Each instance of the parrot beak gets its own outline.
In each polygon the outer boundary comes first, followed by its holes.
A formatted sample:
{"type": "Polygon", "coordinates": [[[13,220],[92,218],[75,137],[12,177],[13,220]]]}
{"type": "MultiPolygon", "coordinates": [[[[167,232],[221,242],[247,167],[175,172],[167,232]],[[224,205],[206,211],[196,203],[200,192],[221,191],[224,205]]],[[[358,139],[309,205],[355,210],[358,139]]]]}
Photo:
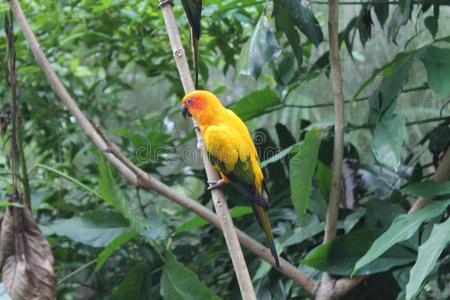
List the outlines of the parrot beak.
{"type": "Polygon", "coordinates": [[[191,117],[191,115],[189,111],[185,105],[182,105],[181,112],[184,118],[187,118],[188,116],[191,117]]]}

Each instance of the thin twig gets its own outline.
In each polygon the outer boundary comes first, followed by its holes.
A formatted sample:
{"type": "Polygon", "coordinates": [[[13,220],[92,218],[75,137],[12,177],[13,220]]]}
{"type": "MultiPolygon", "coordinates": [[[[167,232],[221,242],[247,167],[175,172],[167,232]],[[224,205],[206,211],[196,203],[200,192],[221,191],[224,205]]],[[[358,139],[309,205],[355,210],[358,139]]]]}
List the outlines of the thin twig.
{"type": "MultiPolygon", "coordinates": [[[[283,103],[274,107],[268,109],[263,112],[262,114],[266,114],[275,111],[287,108],[310,109],[329,107],[334,106],[334,102],[325,102],[327,103],[309,104],[303,104],[305,105],[299,104],[287,104],[283,103]]],[[[399,94],[425,90],[429,89],[428,85],[424,85],[416,87],[415,87],[402,90],[399,94]]],[[[360,102],[367,101],[371,98],[370,96],[367,96],[363,97],[357,98],[353,100],[352,99],[346,100],[345,99],[344,104],[351,104],[360,102]]]]}
{"type": "MultiPolygon", "coordinates": [[[[145,175],[139,179],[133,171],[124,164],[113,154],[103,151],[109,147],[97,132],[90,122],[79,109],[75,101],[69,94],[52,68],[30,27],[17,0],[12,0],[8,2],[27,40],[27,44],[33,53],[38,64],[41,68],[52,88],[77,121],[84,133],[118,171],[124,177],[132,184],[157,193],[176,203],[200,216],[215,226],[220,229],[220,224],[219,219],[216,214],[202,205],[188,197],[175,191],[168,186],[157,179],[149,176],[148,174],[138,168],[145,175]]],[[[283,267],[276,270],[290,278],[303,287],[308,293],[313,293],[317,284],[315,280],[310,278],[303,272],[287,261],[280,257],[280,263],[283,267]]],[[[257,256],[263,259],[270,264],[274,265],[273,257],[268,249],[240,230],[237,230],[237,234],[242,245],[257,256]]]]}
{"type": "Polygon", "coordinates": [[[12,123],[11,142],[11,148],[10,152],[11,160],[11,169],[12,177],[13,195],[12,200],[17,201],[23,198],[19,196],[18,182],[20,162],[20,157],[18,145],[19,127],[19,106],[18,104],[19,100],[17,92],[16,56],[13,22],[12,13],[8,13],[5,17],[4,24],[4,28],[7,41],[8,65],[7,75],[8,74],[7,80],[11,96],[11,119],[12,123]]]}
{"type": "MultiPolygon", "coordinates": [[[[339,57],[338,22],[339,10],[339,5],[338,0],[329,0],[329,15],[328,26],[329,32],[330,54],[331,80],[332,90],[334,97],[335,116],[334,137],[334,143],[331,186],[326,218],[325,227],[324,244],[334,239],[336,235],[338,214],[341,195],[341,181],[343,160],[344,142],[344,128],[345,124],[344,111],[344,103],[341,68],[339,57]]],[[[335,280],[328,273],[324,273],[317,290],[316,299],[330,299],[334,297],[334,288],[335,280]]]]}
{"type": "MultiPolygon", "coordinates": [[[[243,299],[256,299],[256,295],[252,283],[245,260],[233,223],[228,207],[226,198],[223,192],[219,189],[213,189],[211,192],[215,210],[219,218],[222,230],[234,268],[241,293],[243,299]]],[[[175,61],[185,93],[194,90],[194,86],[183,46],[173,12],[172,5],[168,5],[166,0],[159,0],[161,9],[172,49],[175,61]]],[[[214,182],[220,180],[219,175],[216,170],[212,167],[206,152],[203,139],[199,131],[196,130],[197,139],[207,177],[208,181],[214,182]]],[[[194,127],[198,127],[193,119],[194,127]]]]}

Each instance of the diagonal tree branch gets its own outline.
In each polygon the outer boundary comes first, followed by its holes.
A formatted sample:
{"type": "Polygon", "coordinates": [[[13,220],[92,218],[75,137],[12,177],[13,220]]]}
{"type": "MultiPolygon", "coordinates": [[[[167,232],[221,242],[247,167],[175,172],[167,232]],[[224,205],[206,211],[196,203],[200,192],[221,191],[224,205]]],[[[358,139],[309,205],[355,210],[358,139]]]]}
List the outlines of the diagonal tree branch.
{"type": "MultiPolygon", "coordinates": [[[[178,193],[162,182],[150,176],[145,172],[130,162],[133,168],[123,162],[126,157],[119,151],[117,147],[104,139],[88,119],[84,115],[78,107],[75,101],[69,94],[52,68],[30,27],[26,18],[17,0],[10,0],[8,2],[26,38],[28,45],[35,57],[37,63],[41,68],[51,86],[62,102],[76,119],[83,132],[117,170],[124,177],[132,184],[157,193],[193,212],[200,216],[215,226],[220,229],[220,224],[219,219],[215,213],[185,195],[178,193]],[[117,150],[111,151],[112,147],[117,150]]],[[[276,270],[290,278],[300,285],[307,291],[312,294],[316,288],[317,282],[287,261],[280,257],[280,263],[283,267],[276,270]]],[[[272,265],[274,265],[273,257],[268,249],[240,230],[235,231],[239,239],[243,246],[272,265]]]]}
{"type": "MultiPolygon", "coordinates": [[[[243,299],[256,299],[256,295],[252,283],[251,279],[233,223],[228,207],[226,198],[221,189],[213,189],[211,192],[215,210],[219,218],[220,224],[228,249],[233,265],[243,299]]],[[[183,46],[173,12],[171,1],[163,0],[159,0],[160,5],[176,64],[185,93],[188,93],[194,90],[194,86],[183,46]]],[[[195,129],[198,143],[198,147],[200,151],[208,181],[216,182],[220,179],[218,173],[212,166],[207,155],[203,139],[199,131],[195,129]]],[[[194,128],[198,128],[194,119],[193,119],[194,128]]]]}

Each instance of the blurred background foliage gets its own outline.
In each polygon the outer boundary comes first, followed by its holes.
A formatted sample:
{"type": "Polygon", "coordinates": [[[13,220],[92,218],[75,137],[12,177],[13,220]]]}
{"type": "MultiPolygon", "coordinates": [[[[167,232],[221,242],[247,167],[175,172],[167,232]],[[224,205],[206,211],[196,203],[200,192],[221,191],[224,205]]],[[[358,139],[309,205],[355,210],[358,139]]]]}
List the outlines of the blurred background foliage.
{"type": "MultiPolygon", "coordinates": [[[[348,295],[347,299],[403,299],[418,294],[420,299],[443,299],[450,297],[449,232],[446,195],[450,194],[449,183],[433,185],[426,181],[433,173],[440,157],[450,144],[449,112],[450,76],[450,10],[448,1],[424,0],[341,2],[339,27],[346,108],[346,159],[343,172],[344,195],[338,224],[340,237],[332,243],[321,246],[329,188],[334,116],[330,89],[327,32],[327,3],[322,1],[209,0],[204,4],[202,24],[200,86],[214,92],[246,121],[253,132],[272,196],[270,216],[279,251],[284,257],[316,279],[324,271],[340,276],[356,273],[373,275],[348,295]],[[441,201],[423,216],[405,220],[407,224],[415,222],[411,232],[403,232],[404,226],[393,226],[403,220],[414,196],[437,195],[441,201]],[[394,246],[377,254],[367,250],[375,240],[394,246]],[[388,240],[382,233],[390,226],[401,238],[388,240]],[[423,261],[430,248],[435,261],[423,261]]],[[[224,242],[217,230],[200,218],[153,193],[135,189],[113,171],[84,135],[53,93],[16,26],[18,68],[23,140],[33,214],[52,246],[58,283],[58,299],[239,299],[239,292],[224,242]]],[[[88,117],[96,121],[134,162],[152,175],[212,209],[211,199],[193,138],[191,123],[182,119],[179,110],[182,89],[157,1],[89,0],[32,1],[22,0],[21,4],[52,65],[88,117]]],[[[259,299],[302,299],[310,297],[301,287],[272,269],[258,258],[246,252],[246,257],[259,299]]],[[[226,188],[236,225],[258,240],[264,240],[249,208],[238,193],[226,188]]],[[[11,192],[7,133],[2,136],[0,200],[9,199],[11,192]]],[[[189,28],[180,1],[175,0],[175,12],[185,46],[189,45],[189,28]]],[[[0,99],[7,104],[9,97],[6,81],[1,77],[0,99]]],[[[5,34],[0,34],[1,62],[6,60],[5,34]]],[[[2,15],[9,10],[3,1],[0,7],[2,15]]]]}

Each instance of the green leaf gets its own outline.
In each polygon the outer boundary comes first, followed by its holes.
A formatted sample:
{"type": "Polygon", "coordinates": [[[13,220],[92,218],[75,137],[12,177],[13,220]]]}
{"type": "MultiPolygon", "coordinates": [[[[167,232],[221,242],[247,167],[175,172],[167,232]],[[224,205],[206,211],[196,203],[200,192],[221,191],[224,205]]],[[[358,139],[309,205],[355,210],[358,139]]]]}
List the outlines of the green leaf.
{"type": "Polygon", "coordinates": [[[118,249],[127,242],[135,238],[138,234],[135,230],[129,230],[118,236],[108,244],[102,252],[97,256],[96,270],[99,270],[110,256],[118,249]]]}
{"type": "Polygon", "coordinates": [[[401,147],[407,135],[405,123],[406,124],[405,118],[401,115],[396,114],[394,115],[385,115],[382,119],[376,126],[373,135],[372,146],[372,151],[376,160],[382,164],[397,170],[401,163],[401,147]]]}
{"type": "Polygon", "coordinates": [[[422,223],[439,215],[445,210],[450,203],[450,199],[445,201],[434,201],[432,202],[424,208],[414,213],[401,215],[395,218],[390,227],[377,239],[375,241],[367,252],[355,265],[354,272],[358,272],[357,271],[373,261],[384,253],[394,245],[398,243],[406,240],[413,236],[422,223]]]}
{"type": "MultiPolygon", "coordinates": [[[[300,262],[318,270],[328,272],[337,275],[348,275],[352,274],[353,268],[358,259],[365,253],[372,243],[379,235],[381,231],[367,230],[362,231],[355,231],[339,237],[332,241],[317,247],[307,254],[307,256],[300,262]]],[[[404,247],[400,245],[396,246],[377,259],[357,272],[358,275],[368,275],[385,271],[395,266],[403,265],[415,260],[415,255],[404,247]]]]}
{"type": "Polygon", "coordinates": [[[242,51],[240,65],[242,74],[252,76],[256,78],[259,77],[263,67],[273,60],[280,52],[280,47],[275,36],[273,21],[263,13],[260,18],[251,37],[242,51]]]}
{"type": "Polygon", "coordinates": [[[371,125],[375,125],[393,105],[404,84],[407,82],[410,69],[416,60],[417,54],[421,52],[421,49],[406,53],[402,53],[396,56],[393,61],[382,68],[383,74],[383,79],[379,87],[369,98],[369,122],[371,125]]]}
{"type": "Polygon", "coordinates": [[[161,294],[165,300],[217,300],[221,298],[216,295],[204,284],[199,280],[196,274],[181,264],[169,250],[166,251],[165,262],[163,273],[161,279],[161,294]]]}
{"type": "Polygon", "coordinates": [[[7,200],[2,200],[4,201],[0,201],[0,207],[7,207],[11,206],[18,207],[23,207],[23,205],[19,203],[13,202],[11,202],[7,200]]]}
{"type": "Polygon", "coordinates": [[[301,32],[305,34],[308,38],[310,40],[317,46],[323,41],[323,34],[320,26],[311,9],[309,1],[287,0],[281,0],[281,2],[288,14],[293,23],[299,28],[301,32]]]}
{"type": "Polygon", "coordinates": [[[280,1],[274,1],[274,12],[275,24],[278,30],[283,31],[289,43],[296,58],[298,67],[302,65],[303,58],[302,53],[302,49],[301,47],[299,33],[296,31],[295,26],[290,19],[287,12],[283,6],[280,1]]]}
{"type": "Polygon", "coordinates": [[[347,233],[351,231],[351,230],[359,221],[366,213],[366,209],[362,207],[361,207],[346,217],[344,221],[344,229],[345,233],[347,233]]]}
{"type": "Polygon", "coordinates": [[[428,83],[430,87],[435,93],[438,98],[441,99],[450,94],[450,49],[446,49],[440,48],[433,46],[428,46],[425,50],[420,57],[427,71],[428,83]]]}
{"type": "Polygon", "coordinates": [[[103,155],[98,155],[100,156],[99,165],[99,170],[100,176],[99,180],[100,192],[102,196],[101,198],[111,205],[121,213],[123,217],[130,221],[131,227],[144,236],[149,235],[146,233],[150,230],[148,224],[144,219],[131,209],[131,204],[125,198],[122,192],[113,177],[111,167],[107,164],[103,155]]]}
{"type": "Polygon", "coordinates": [[[406,289],[406,299],[413,299],[419,291],[425,278],[433,269],[439,257],[445,248],[448,247],[450,240],[450,218],[443,223],[434,225],[430,236],[425,243],[424,243],[419,247],[417,260],[412,269],[411,270],[409,280],[406,289]]]}
{"type": "Polygon", "coordinates": [[[429,17],[425,18],[424,23],[426,27],[429,31],[431,35],[432,35],[434,39],[438,30],[438,18],[437,18],[434,16],[427,16],[429,17]]]}
{"type": "Polygon", "coordinates": [[[74,241],[94,247],[104,247],[117,237],[127,231],[130,223],[120,214],[115,212],[104,210],[92,210],[94,211],[89,211],[79,216],[68,219],[60,219],[53,222],[47,227],[52,233],[62,236],[66,236],[74,241]]]}
{"type": "Polygon", "coordinates": [[[296,142],[296,141],[290,130],[285,125],[281,123],[276,123],[275,127],[279,142],[279,145],[281,149],[285,149],[297,143],[296,142]]]}
{"type": "Polygon", "coordinates": [[[425,197],[432,196],[438,196],[448,194],[450,194],[450,181],[443,182],[429,181],[425,181],[423,182],[413,183],[409,185],[402,189],[403,193],[410,194],[416,196],[421,196],[425,197]]]}
{"type": "Polygon", "coordinates": [[[304,142],[299,151],[290,161],[289,165],[291,198],[297,215],[297,223],[298,225],[302,224],[305,213],[309,203],[313,175],[315,171],[318,158],[318,153],[321,140],[322,130],[317,128],[309,131],[306,135],[304,142]]]}
{"type": "Polygon", "coordinates": [[[127,270],[125,278],[116,286],[114,288],[112,294],[112,300],[120,300],[143,299],[154,299],[155,295],[151,295],[151,290],[152,286],[151,282],[151,278],[149,275],[149,270],[145,262],[142,263],[135,266],[129,270],[127,270]]]}
{"type": "Polygon", "coordinates": [[[280,100],[277,94],[273,90],[269,89],[262,89],[248,94],[242,98],[237,102],[233,103],[229,108],[237,114],[241,119],[246,120],[256,117],[260,115],[270,108],[280,104],[280,100]]]}
{"type": "Polygon", "coordinates": [[[328,202],[331,185],[331,178],[332,176],[330,167],[323,163],[319,160],[318,162],[317,169],[317,175],[318,187],[322,197],[327,200],[328,202]]]}
{"type": "MultiPolygon", "coordinates": [[[[185,222],[178,227],[176,231],[178,233],[186,231],[203,226],[209,224],[209,222],[202,218],[198,216],[196,216],[185,222]]],[[[236,206],[231,209],[230,212],[231,217],[234,218],[241,216],[250,214],[253,212],[251,208],[247,206],[236,206]]]]}
{"type": "Polygon", "coordinates": [[[305,226],[303,227],[296,227],[292,235],[282,243],[282,247],[287,247],[293,245],[298,244],[312,237],[313,236],[318,234],[324,230],[324,223],[320,222],[318,222],[317,218],[315,221],[311,222],[305,226]]]}
{"type": "Polygon", "coordinates": [[[375,0],[373,6],[374,6],[374,10],[381,25],[383,27],[385,23],[389,16],[389,8],[390,4],[382,0],[375,0]]]}

